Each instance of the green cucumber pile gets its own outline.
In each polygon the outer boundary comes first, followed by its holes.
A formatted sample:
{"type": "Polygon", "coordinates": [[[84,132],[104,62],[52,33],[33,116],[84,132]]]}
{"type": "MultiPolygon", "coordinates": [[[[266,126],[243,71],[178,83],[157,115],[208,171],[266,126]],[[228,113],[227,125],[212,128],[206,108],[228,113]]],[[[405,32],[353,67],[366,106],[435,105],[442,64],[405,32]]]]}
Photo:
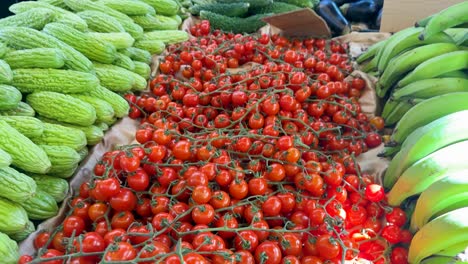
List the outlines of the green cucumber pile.
{"type": "Polygon", "coordinates": [[[270,15],[288,12],[307,7],[313,9],[319,2],[315,0],[234,0],[193,0],[191,5],[188,9],[190,13],[203,19],[209,20],[212,28],[235,33],[252,33],[267,24],[260,19],[270,15]]]}
{"type": "Polygon", "coordinates": [[[188,40],[188,33],[178,30],[182,21],[180,3],[173,0],[53,0],[19,2],[8,8],[14,15],[0,20],[0,135],[0,227],[0,244],[9,244],[8,238],[20,242],[36,229],[34,221],[42,221],[58,214],[58,204],[64,200],[68,192],[68,179],[73,175],[79,164],[87,155],[89,146],[98,144],[102,139],[106,130],[119,119],[127,115],[129,111],[129,105],[122,95],[129,92],[145,90],[150,76],[152,55],[163,53],[165,45],[188,40]]]}

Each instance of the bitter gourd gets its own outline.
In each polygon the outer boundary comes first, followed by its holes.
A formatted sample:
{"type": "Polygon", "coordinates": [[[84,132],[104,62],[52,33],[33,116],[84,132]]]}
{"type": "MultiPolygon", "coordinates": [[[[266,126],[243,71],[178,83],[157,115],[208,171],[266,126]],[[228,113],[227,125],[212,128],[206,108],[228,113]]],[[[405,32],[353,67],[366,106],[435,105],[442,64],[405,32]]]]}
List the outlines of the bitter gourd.
{"type": "Polygon", "coordinates": [[[88,27],[85,21],[75,14],[65,9],[51,4],[43,1],[23,1],[12,5],[8,8],[11,12],[17,14],[21,13],[26,12],[34,8],[46,8],[53,11],[55,14],[55,22],[59,22],[73,27],[78,30],[83,31],[87,31],[88,27]]]}
{"type": "Polygon", "coordinates": [[[114,65],[101,64],[95,63],[95,68],[96,74],[100,81],[101,85],[107,87],[111,90],[115,92],[126,92],[132,89],[135,80],[132,75],[128,74],[128,70],[114,65]]]}
{"type": "Polygon", "coordinates": [[[98,32],[106,33],[113,32],[125,32],[125,30],[118,20],[111,16],[99,11],[87,10],[76,14],[81,17],[88,24],[88,28],[93,31],[98,32]]]}
{"type": "Polygon", "coordinates": [[[165,49],[165,45],[163,41],[157,40],[140,40],[136,41],[134,46],[137,48],[145,50],[151,53],[152,54],[161,54],[165,49]]]}
{"type": "Polygon", "coordinates": [[[177,2],[173,0],[141,0],[141,1],[146,3],[153,7],[156,11],[159,14],[167,16],[175,15],[177,14],[179,10],[179,6],[177,2]]]}
{"type": "Polygon", "coordinates": [[[197,4],[193,6],[189,9],[190,13],[194,15],[199,15],[200,11],[204,10],[231,17],[241,17],[247,14],[250,4],[248,3],[244,3],[241,2],[237,3],[216,3],[200,4],[202,5],[197,4]]]}
{"type": "Polygon", "coordinates": [[[1,42],[0,43],[0,59],[4,57],[5,55],[9,50],[9,49],[5,43],[1,42]]]}
{"type": "Polygon", "coordinates": [[[28,138],[19,132],[3,120],[0,120],[0,141],[0,148],[7,152],[12,158],[12,164],[18,168],[28,172],[41,173],[46,173],[51,168],[51,164],[45,152],[28,138]]]}
{"type": "Polygon", "coordinates": [[[129,56],[132,60],[142,62],[147,64],[151,63],[152,58],[151,54],[147,51],[142,49],[140,49],[133,47],[129,47],[131,48],[124,49],[119,51],[125,55],[129,56]]]}
{"type": "Polygon", "coordinates": [[[121,53],[118,53],[117,55],[117,59],[115,60],[113,64],[115,65],[131,71],[134,71],[135,67],[135,64],[130,57],[121,53]]]}
{"type": "Polygon", "coordinates": [[[75,98],[69,95],[53,92],[43,91],[45,92],[38,92],[27,95],[27,103],[30,104],[37,113],[45,117],[57,120],[62,122],[84,126],[92,125],[96,120],[96,112],[93,106],[81,100],[75,98]]]}
{"type": "Polygon", "coordinates": [[[21,92],[26,93],[45,91],[64,93],[82,93],[91,91],[99,86],[99,80],[94,74],[77,71],[56,69],[42,69],[37,68],[33,69],[17,69],[13,70],[13,79],[12,84],[18,88],[21,92]]]}
{"type": "Polygon", "coordinates": [[[108,123],[112,122],[115,114],[113,109],[111,105],[105,101],[101,99],[86,95],[78,94],[77,94],[72,95],[72,96],[83,101],[88,103],[93,106],[96,112],[96,122],[101,122],[108,123]]]}
{"type": "Polygon", "coordinates": [[[92,60],[104,63],[112,63],[116,58],[116,48],[110,43],[103,41],[99,39],[90,37],[86,34],[66,25],[58,23],[50,23],[44,27],[43,31],[48,34],[66,43],[74,48],[83,54],[88,58],[92,60]]]}
{"type": "Polygon", "coordinates": [[[82,161],[88,156],[89,152],[88,148],[86,147],[85,147],[81,149],[76,152],[80,155],[80,161],[82,161]]]}
{"type": "Polygon", "coordinates": [[[8,63],[7,64],[4,60],[0,60],[0,84],[10,84],[12,80],[13,76],[12,71],[8,63]]]}
{"type": "Polygon", "coordinates": [[[121,96],[102,86],[100,86],[96,89],[86,94],[103,100],[107,102],[113,107],[115,114],[115,116],[120,118],[125,116],[128,114],[130,107],[127,101],[121,96]]]}
{"type": "Polygon", "coordinates": [[[87,35],[100,41],[104,42],[108,42],[112,44],[116,49],[124,49],[132,46],[135,41],[135,39],[129,34],[125,32],[100,33],[90,32],[91,33],[87,33],[87,35]]]}
{"type": "Polygon", "coordinates": [[[3,198],[0,198],[0,232],[8,235],[20,232],[26,229],[28,224],[29,224],[29,220],[26,212],[24,208],[18,204],[3,198]]]}
{"type": "Polygon", "coordinates": [[[35,195],[37,187],[35,181],[29,176],[19,172],[11,167],[4,167],[0,169],[0,182],[3,184],[0,184],[0,197],[6,198],[16,202],[22,202],[26,200],[35,195]]]}
{"type": "Polygon", "coordinates": [[[34,117],[26,116],[0,116],[0,120],[2,120],[6,122],[15,129],[22,134],[30,139],[33,138],[41,136],[44,130],[44,126],[42,121],[34,117]]]}
{"type": "MultiPolygon", "coordinates": [[[[16,233],[10,234],[9,237],[14,240],[18,242],[20,242],[24,240],[31,234],[36,230],[33,222],[32,221],[28,221],[28,223],[24,230],[21,231],[16,233]]],[[[6,262],[4,263],[8,263],[10,262],[6,262]]],[[[2,260],[4,260],[3,257],[2,260]]],[[[13,262],[12,264],[14,264],[13,262]]]]}
{"type": "Polygon", "coordinates": [[[6,264],[17,264],[20,257],[19,255],[19,251],[17,242],[13,241],[9,236],[5,234],[0,232],[0,259],[6,264]]]}
{"type": "Polygon", "coordinates": [[[169,15],[170,18],[176,21],[179,25],[182,24],[183,21],[180,15],[178,14],[170,16],[169,15]]]}
{"type": "Polygon", "coordinates": [[[70,69],[79,71],[88,72],[92,71],[93,67],[92,62],[81,53],[72,47],[50,35],[33,29],[22,27],[5,27],[0,29],[0,40],[6,42],[9,46],[20,49],[43,48],[58,48],[63,52],[66,58],[65,62],[65,66],[70,69]]]}
{"type": "Polygon", "coordinates": [[[55,14],[52,10],[44,8],[35,8],[28,11],[4,18],[0,20],[0,27],[11,26],[15,26],[28,27],[36,29],[41,29],[48,23],[55,19],[55,14]]]}
{"type": "Polygon", "coordinates": [[[55,200],[51,195],[44,191],[38,190],[34,196],[25,201],[18,203],[23,207],[26,212],[29,219],[34,220],[43,220],[48,219],[57,215],[59,209],[55,200]]]}
{"type": "Polygon", "coordinates": [[[22,98],[22,95],[20,91],[16,88],[12,86],[0,84],[0,111],[10,110],[15,109],[18,105],[22,98]]]}
{"type": "Polygon", "coordinates": [[[143,90],[147,87],[147,83],[146,79],[139,75],[133,72],[120,67],[114,65],[102,64],[97,64],[96,62],[95,66],[97,75],[103,77],[100,79],[102,85],[106,85],[105,83],[109,84],[109,83],[115,87],[118,85],[108,77],[114,76],[114,80],[116,78],[115,76],[120,74],[128,79],[132,79],[131,89],[139,91],[143,90]]]}
{"type": "Polygon", "coordinates": [[[0,111],[0,116],[26,116],[33,117],[35,116],[35,112],[33,108],[26,103],[21,101],[15,109],[4,111],[0,111]]]}
{"type": "Polygon", "coordinates": [[[54,48],[34,48],[36,49],[16,50],[9,52],[4,56],[4,60],[9,64],[12,69],[23,68],[51,68],[58,69],[63,67],[65,63],[65,56],[61,50],[54,48]]]}
{"type": "Polygon", "coordinates": [[[43,2],[48,3],[48,4],[62,8],[67,8],[67,7],[64,2],[63,0],[38,0],[36,1],[43,2]]]}
{"type": "Polygon", "coordinates": [[[73,148],[66,146],[57,146],[39,145],[47,154],[52,165],[50,171],[49,169],[48,175],[56,176],[62,178],[67,178],[73,175],[74,170],[76,169],[78,164],[80,160],[80,156],[73,148]]]}
{"type": "Polygon", "coordinates": [[[47,123],[56,124],[70,128],[80,130],[85,133],[87,145],[95,145],[99,143],[102,139],[104,135],[103,131],[95,125],[87,126],[79,126],[61,122],[51,119],[40,116],[39,115],[39,119],[47,123]]]}
{"type": "Polygon", "coordinates": [[[161,30],[163,31],[159,31],[145,32],[143,36],[139,41],[146,40],[156,40],[163,41],[166,45],[169,44],[173,44],[183,42],[188,40],[189,39],[189,35],[186,31],[178,30],[161,30]]]}
{"type": "Polygon", "coordinates": [[[38,190],[43,191],[47,193],[53,197],[57,203],[62,202],[65,198],[69,190],[69,186],[68,182],[64,179],[59,178],[47,175],[40,175],[34,174],[30,175],[36,183],[38,190]]]}
{"type": "Polygon", "coordinates": [[[134,72],[146,79],[149,79],[151,73],[151,69],[149,65],[145,63],[137,61],[134,61],[134,65],[135,65],[133,72],[134,72]]]}
{"type": "MultiPolygon", "coordinates": [[[[35,143],[40,145],[63,146],[68,146],[74,149],[74,150],[78,150],[86,146],[86,136],[84,132],[78,129],[73,128],[55,124],[48,123],[44,122],[44,129],[43,133],[40,137],[36,137],[32,139],[35,143]]],[[[46,174],[44,172],[39,174],[46,174]]],[[[45,152],[43,153],[47,156],[45,152]]]]}
{"type": "Polygon", "coordinates": [[[262,7],[255,8],[248,10],[253,14],[259,14],[272,13],[276,14],[288,12],[300,9],[298,6],[282,2],[275,2],[270,5],[269,5],[262,7]]]}
{"type": "Polygon", "coordinates": [[[209,21],[212,28],[234,33],[252,33],[256,31],[266,24],[261,19],[272,14],[260,14],[251,16],[246,18],[230,17],[206,11],[200,11],[200,18],[205,19],[209,21]]]}
{"type": "Polygon", "coordinates": [[[155,9],[151,6],[142,1],[126,0],[99,0],[98,2],[103,4],[118,11],[128,15],[137,15],[156,14],[156,13],[155,9]]]}
{"type": "Polygon", "coordinates": [[[259,7],[266,6],[273,3],[273,0],[217,0],[218,3],[249,3],[250,7],[253,8],[259,7]]]}
{"type": "Polygon", "coordinates": [[[0,168],[5,167],[6,167],[10,166],[12,162],[12,158],[11,157],[8,153],[1,149],[0,150],[0,168]]]}

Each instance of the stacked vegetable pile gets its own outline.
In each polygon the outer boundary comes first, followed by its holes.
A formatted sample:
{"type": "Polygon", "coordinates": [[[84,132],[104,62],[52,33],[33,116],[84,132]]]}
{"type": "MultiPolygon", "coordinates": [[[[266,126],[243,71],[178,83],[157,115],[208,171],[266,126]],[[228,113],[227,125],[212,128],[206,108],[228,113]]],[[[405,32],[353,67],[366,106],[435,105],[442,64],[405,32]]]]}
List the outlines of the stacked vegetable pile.
{"type": "Polygon", "coordinates": [[[59,227],[53,230],[46,230],[35,238],[36,256],[22,256],[19,263],[60,263],[65,259],[72,263],[116,263],[120,262],[151,263],[229,263],[339,263],[360,257],[382,263],[406,263],[406,250],[400,246],[409,242],[411,235],[404,227],[406,220],[405,212],[398,208],[389,208],[384,200],[383,187],[375,183],[369,175],[361,172],[356,160],[362,153],[381,144],[381,138],[374,128],[383,129],[382,118],[373,118],[371,123],[361,111],[358,99],[365,86],[363,79],[348,76],[352,69],[346,51],[346,46],[321,39],[291,40],[278,36],[238,35],[216,31],[209,35],[210,26],[207,20],[194,27],[202,36],[180,45],[169,46],[168,53],[159,65],[160,74],[150,82],[151,93],[141,96],[125,95],[132,106],[132,118],[143,117],[141,127],[136,134],[137,145],[126,146],[105,154],[95,167],[90,181],[82,184],[79,193],[71,202],[72,207],[59,227]]]}
{"type": "Polygon", "coordinates": [[[35,229],[30,220],[44,220],[56,215],[58,211],[57,204],[63,200],[68,191],[68,184],[65,179],[71,177],[88,152],[87,147],[99,143],[108,127],[129,113],[129,105],[119,93],[145,90],[150,73],[151,53],[162,53],[166,43],[188,40],[187,33],[176,30],[182,21],[176,16],[178,5],[170,0],[148,1],[151,5],[138,1],[114,0],[103,0],[98,2],[69,0],[63,1],[26,1],[12,5],[10,9],[15,15],[0,20],[0,131],[2,136],[0,140],[0,211],[0,230],[19,242],[35,229]],[[160,11],[157,15],[154,8],[160,11]]]}
{"type": "Polygon", "coordinates": [[[467,248],[468,244],[466,215],[468,211],[468,200],[466,196],[468,184],[467,171],[468,158],[464,153],[468,145],[468,77],[466,73],[468,66],[467,36],[468,30],[465,26],[468,21],[468,2],[464,2],[448,8],[417,23],[417,27],[406,29],[397,33],[384,42],[374,45],[360,60],[371,59],[365,67],[380,76],[377,86],[377,94],[388,99],[382,112],[387,124],[396,126],[387,144],[383,156],[394,156],[384,176],[384,186],[391,190],[388,195],[388,203],[393,206],[406,205],[415,209],[411,219],[411,230],[416,233],[409,250],[409,259],[411,263],[418,263],[423,259],[431,255],[440,255],[453,257],[467,248]]]}

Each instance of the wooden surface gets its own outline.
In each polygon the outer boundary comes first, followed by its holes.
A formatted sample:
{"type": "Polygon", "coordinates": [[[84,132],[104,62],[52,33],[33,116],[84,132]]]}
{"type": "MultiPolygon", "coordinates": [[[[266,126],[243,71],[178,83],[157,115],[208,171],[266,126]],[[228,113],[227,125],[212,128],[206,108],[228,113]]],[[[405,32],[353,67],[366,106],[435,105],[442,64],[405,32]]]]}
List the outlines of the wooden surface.
{"type": "Polygon", "coordinates": [[[414,25],[416,21],[423,18],[436,13],[452,5],[466,1],[467,0],[385,0],[384,3],[382,19],[380,31],[383,32],[395,32],[414,25]]]}
{"type": "Polygon", "coordinates": [[[332,36],[330,30],[323,19],[319,16],[312,10],[308,8],[301,9],[268,17],[263,18],[263,20],[273,26],[282,30],[282,35],[287,36],[303,36],[324,37],[328,38],[332,36]]]}

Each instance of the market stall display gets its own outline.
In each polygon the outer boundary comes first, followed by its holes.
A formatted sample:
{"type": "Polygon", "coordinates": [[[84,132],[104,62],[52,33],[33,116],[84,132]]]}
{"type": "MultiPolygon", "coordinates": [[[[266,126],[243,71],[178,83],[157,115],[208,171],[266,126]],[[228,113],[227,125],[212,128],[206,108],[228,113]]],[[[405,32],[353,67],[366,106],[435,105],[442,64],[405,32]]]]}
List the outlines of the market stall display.
{"type": "Polygon", "coordinates": [[[455,263],[466,261],[466,190],[467,104],[467,1],[463,1],[417,22],[415,26],[392,34],[347,33],[365,28],[378,28],[384,1],[290,0],[43,0],[18,2],[8,8],[14,15],[0,20],[0,130],[4,136],[0,140],[0,258],[6,263],[287,263],[455,263]],[[299,13],[330,27],[316,32],[345,36],[333,39],[305,36],[314,31],[288,30],[283,21],[299,13]],[[363,53],[363,43],[373,44],[363,53]]]}

